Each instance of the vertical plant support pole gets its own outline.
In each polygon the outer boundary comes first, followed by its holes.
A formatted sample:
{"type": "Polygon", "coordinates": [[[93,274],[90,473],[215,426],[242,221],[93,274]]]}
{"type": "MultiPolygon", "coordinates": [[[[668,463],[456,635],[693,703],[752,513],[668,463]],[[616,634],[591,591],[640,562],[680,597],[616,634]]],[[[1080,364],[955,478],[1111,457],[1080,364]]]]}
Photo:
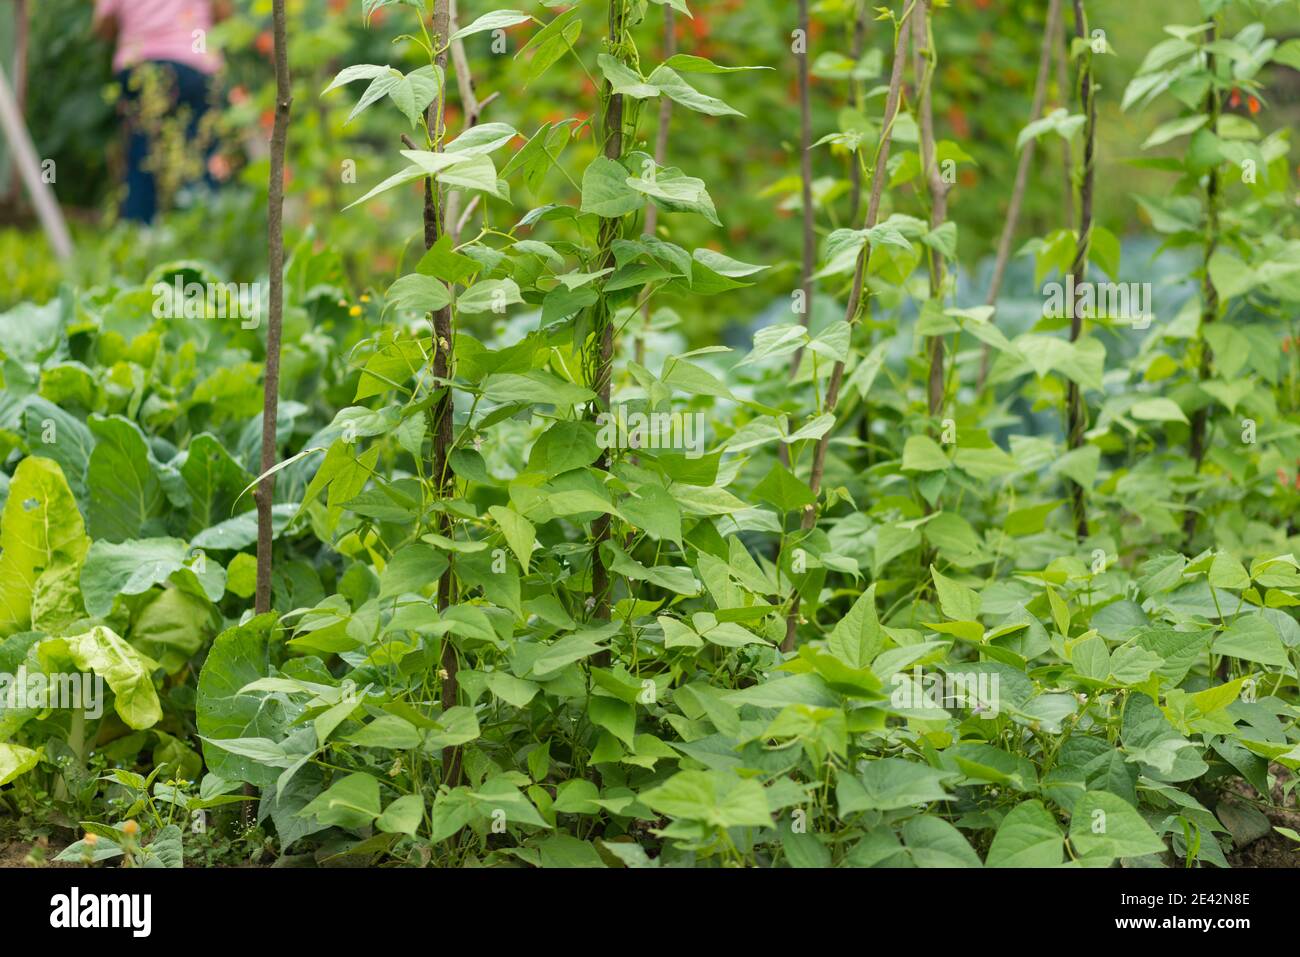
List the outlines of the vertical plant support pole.
{"type": "MultiPolygon", "coordinates": [[[[812,144],[809,59],[810,25],[808,0],[798,0],[800,42],[797,51],[799,109],[800,113],[800,157],[802,224],[802,262],[800,280],[803,307],[799,322],[806,328],[810,327],[813,304],[813,276],[816,261],[815,209],[813,204],[812,171],[812,144]]],[[[790,374],[792,379],[798,373],[803,354],[802,346],[792,356],[790,374]]]]}
{"type": "MultiPolygon", "coordinates": [[[[1031,138],[1025,145],[1019,159],[1012,192],[999,242],[989,287],[985,302],[986,306],[995,306],[1002,287],[1010,257],[1011,247],[1018,225],[1037,142],[1031,138]]],[[[1051,64],[1061,31],[1061,0],[1049,0],[1031,109],[1029,123],[1038,122],[1044,111],[1051,64]]],[[[987,379],[991,361],[991,347],[986,343],[982,350],[977,390],[982,393],[987,379]]],[[[1069,145],[1066,141],[1065,146],[1067,158],[1069,154],[1069,145]]],[[[1067,189],[1067,205],[1072,203],[1067,189]]]]}
{"type": "MultiPolygon", "coordinates": [[[[871,169],[872,187],[863,229],[868,231],[877,224],[883,191],[894,126],[901,99],[902,80],[908,46],[910,18],[905,15],[897,23],[892,66],[880,142],[871,169]]],[[[872,247],[867,241],[858,256],[845,315],[846,321],[853,325],[857,323],[863,308],[866,271],[872,247]]],[[[829,443],[833,428],[819,438],[815,451],[810,480],[810,489],[815,499],[819,497],[829,443]]],[[[824,406],[827,412],[833,414],[836,409],[845,371],[845,363],[837,360],[828,383],[824,406]]],[[[800,597],[797,592],[793,596],[786,624],[786,634],[781,646],[783,653],[794,650],[799,615],[800,597]]],[[[811,530],[818,520],[815,504],[804,511],[800,527],[805,531],[811,530]]]]}
{"type": "MultiPolygon", "coordinates": [[[[449,463],[454,441],[454,392],[450,384],[454,336],[452,310],[450,304],[433,313],[432,374],[436,381],[447,384],[431,409],[433,473],[436,495],[442,500],[453,499],[455,478],[449,463]]],[[[425,116],[430,148],[434,152],[441,152],[443,143],[451,12],[451,0],[435,0],[432,17],[432,39],[434,46],[434,65],[439,77],[439,93],[427,109],[425,116]]],[[[431,175],[425,179],[424,212],[424,235],[426,250],[436,245],[446,231],[441,191],[431,175]]],[[[454,707],[458,700],[458,663],[455,646],[444,636],[441,658],[443,708],[454,707]]],[[[455,566],[450,562],[438,580],[436,605],[441,612],[453,604],[455,587],[455,566]]],[[[455,787],[460,777],[460,753],[458,748],[448,745],[443,752],[444,783],[455,787]]],[[[452,535],[452,517],[445,511],[438,516],[438,532],[446,538],[452,535]]]]}
{"type": "MultiPolygon", "coordinates": [[[[1219,294],[1211,277],[1209,263],[1218,246],[1220,184],[1218,167],[1214,166],[1209,171],[1205,188],[1206,218],[1202,266],[1200,330],[1200,359],[1198,377],[1202,382],[1212,375],[1213,355],[1208,343],[1203,338],[1205,329],[1217,319],[1219,310],[1219,294]]],[[[1207,450],[1206,442],[1209,410],[1208,406],[1202,406],[1193,413],[1189,437],[1189,454],[1193,461],[1195,470],[1199,472],[1207,450]]],[[[1207,128],[1212,132],[1217,131],[1221,102],[1219,92],[1215,87],[1217,70],[1217,59],[1214,53],[1206,51],[1206,67],[1210,80],[1204,108],[1209,121],[1207,128]]],[[[1189,545],[1197,528],[1197,513],[1189,508],[1184,517],[1184,532],[1189,545]]],[[[1216,17],[1207,30],[1207,44],[1215,43],[1218,33],[1218,25],[1216,17]]]]}
{"type": "MultiPolygon", "coordinates": [[[[655,165],[662,167],[666,159],[671,118],[673,113],[673,100],[664,95],[660,100],[654,154],[655,165]]],[[[670,59],[676,52],[675,13],[671,6],[663,5],[664,19],[663,50],[664,60],[670,59]]],[[[646,349],[645,337],[649,332],[651,312],[651,301],[648,295],[643,305],[642,334],[637,337],[635,345],[635,361],[640,365],[644,365],[646,349]]],[[[644,232],[653,237],[658,226],[658,206],[651,200],[646,207],[644,232]]]]}
{"type": "MultiPolygon", "coordinates": [[[[594,307],[594,356],[589,357],[589,382],[597,397],[593,411],[610,411],[614,334],[614,324],[609,305],[602,290],[594,307]]],[[[601,548],[611,535],[611,517],[602,513],[593,524],[592,569],[592,613],[597,620],[608,620],[610,616],[611,582],[601,548]]],[[[613,92],[612,84],[607,80],[602,85],[601,133],[604,157],[615,162],[622,162],[624,150],[624,96],[613,92]]],[[[627,17],[626,0],[608,0],[608,36],[611,55],[622,59],[627,41],[627,17]]],[[[603,269],[614,265],[613,242],[622,235],[623,218],[601,219],[598,243],[598,268],[603,269]]],[[[604,448],[596,465],[607,472],[611,464],[610,451],[604,448]]]]}
{"type": "MultiPolygon", "coordinates": [[[[28,63],[30,28],[27,0],[14,0],[14,38],[13,80],[14,96],[20,117],[26,115],[28,80],[28,63]]],[[[21,174],[15,165],[12,182],[9,188],[16,201],[22,185],[21,174]]]]}
{"type": "Polygon", "coordinates": [[[28,74],[28,65],[30,34],[30,24],[27,0],[14,0],[15,31],[14,60],[13,64],[15,97],[20,107],[25,111],[29,81],[28,74]]]}
{"type": "Polygon", "coordinates": [[[8,80],[0,69],[0,134],[9,144],[16,172],[26,187],[30,199],[55,254],[61,261],[71,258],[73,249],[66,223],[52,188],[42,178],[40,161],[19,107],[12,93],[8,80]]]}
{"type": "MultiPolygon", "coordinates": [[[[855,148],[850,157],[850,209],[848,223],[850,227],[857,223],[862,209],[862,201],[864,166],[861,153],[855,148]]],[[[858,0],[854,25],[852,54],[855,65],[859,63],[865,51],[866,39],[866,21],[868,6],[865,0],[858,0]]],[[[866,464],[870,468],[873,459],[870,442],[871,426],[870,405],[864,400],[858,426],[858,436],[866,445],[866,464]]],[[[850,106],[865,115],[865,103],[866,91],[864,82],[855,77],[851,81],[850,106]]],[[[786,452],[786,447],[782,444],[781,452],[786,452]]]]}
{"type": "MultiPolygon", "coordinates": [[[[1071,31],[1068,23],[1063,16],[1061,34],[1054,39],[1056,59],[1057,86],[1063,105],[1068,103],[1071,87],[1069,79],[1069,50],[1071,42],[1071,31]]],[[[1064,187],[1063,193],[1064,207],[1064,224],[1067,229],[1074,229],[1075,224],[1073,159],[1072,152],[1072,145],[1069,140],[1063,138],[1061,143],[1064,187]]]]}
{"type": "MultiPolygon", "coordinates": [[[[463,40],[458,39],[451,42],[449,51],[464,116],[464,126],[466,130],[478,125],[484,105],[478,100],[463,40]]],[[[443,217],[446,229],[455,245],[459,243],[461,228],[460,193],[452,192],[446,198],[446,205],[443,217]]],[[[449,33],[454,34],[459,26],[456,0],[450,0],[448,27],[449,33]]],[[[463,213],[467,217],[472,214],[473,203],[463,213]]]]}
{"type": "MultiPolygon", "coordinates": [[[[473,78],[466,53],[463,39],[456,39],[450,43],[450,54],[454,70],[458,93],[461,100],[465,117],[465,125],[467,129],[477,125],[481,113],[482,105],[477,97],[473,78]]],[[[457,4],[455,0],[450,0],[449,29],[453,33],[459,28],[457,4]]]]}
{"type": "MultiPolygon", "coordinates": [[[[268,316],[260,461],[261,476],[254,494],[257,513],[257,531],[255,613],[261,615],[270,611],[272,594],[273,507],[276,477],[273,471],[277,463],[278,403],[284,287],[284,259],[283,216],[286,148],[292,103],[291,79],[288,60],[285,0],[273,0],[272,11],[276,100],[271,146],[268,192],[268,316]]],[[[246,800],[242,806],[242,819],[246,829],[253,826],[253,804],[246,800]]],[[[248,799],[257,793],[253,785],[245,783],[241,792],[248,799]]]]}
{"type": "MultiPolygon", "coordinates": [[[[1085,117],[1083,163],[1079,197],[1080,221],[1075,255],[1071,268],[1076,296],[1082,298],[1085,290],[1093,224],[1093,201],[1095,180],[1096,107],[1092,73],[1091,47],[1081,50],[1079,89],[1081,110],[1085,117]]],[[[1087,415],[1081,388],[1075,380],[1069,380],[1067,390],[1067,444],[1070,451],[1083,447],[1087,415]]],[[[1070,480],[1071,498],[1077,538],[1082,542],[1089,534],[1084,487],[1070,480]]],[[[1073,0],[1076,37],[1088,42],[1089,36],[1084,0],[1073,0]]],[[[1077,342],[1081,335],[1083,320],[1079,304],[1077,300],[1071,317],[1070,342],[1077,342]]]]}
{"type": "MultiPolygon", "coordinates": [[[[849,220],[850,226],[857,221],[860,213],[862,193],[862,177],[863,173],[858,153],[855,149],[851,159],[850,179],[851,185],[851,202],[849,220]]],[[[859,63],[865,51],[867,5],[860,0],[855,15],[852,54],[855,65],[859,63]]],[[[851,102],[854,107],[861,111],[865,97],[865,91],[861,80],[854,78],[851,82],[851,102]]]]}
{"type": "MultiPolygon", "coordinates": [[[[912,38],[914,53],[914,69],[919,85],[919,99],[921,160],[931,208],[930,227],[935,230],[946,221],[949,184],[945,183],[938,164],[934,130],[931,90],[937,59],[933,38],[931,0],[920,0],[912,14],[912,38]]],[[[945,349],[943,337],[939,335],[927,338],[927,351],[929,362],[927,393],[928,412],[932,419],[941,416],[945,395],[945,349]]],[[[927,247],[930,298],[942,301],[945,293],[946,271],[943,255],[932,247],[927,247]]]]}
{"type": "Polygon", "coordinates": [[[284,288],[284,259],[283,216],[286,144],[292,104],[291,80],[288,61],[285,0],[273,0],[272,8],[276,102],[271,148],[268,194],[268,217],[269,299],[260,468],[262,476],[255,492],[258,525],[255,612],[260,615],[270,611],[272,590],[273,505],[276,476],[271,473],[277,462],[278,399],[284,288]]]}

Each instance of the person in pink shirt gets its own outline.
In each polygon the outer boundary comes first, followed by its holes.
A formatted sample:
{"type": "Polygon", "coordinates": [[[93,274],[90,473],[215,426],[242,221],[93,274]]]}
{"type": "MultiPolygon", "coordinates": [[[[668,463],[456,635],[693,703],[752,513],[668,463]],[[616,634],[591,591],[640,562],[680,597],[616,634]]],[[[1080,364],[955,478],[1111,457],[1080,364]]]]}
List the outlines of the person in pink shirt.
{"type": "Polygon", "coordinates": [[[176,190],[201,182],[216,186],[206,167],[216,142],[207,119],[214,105],[216,75],[223,62],[209,41],[212,26],[231,15],[231,0],[96,0],[94,19],[94,32],[115,44],[113,68],[122,92],[121,108],[127,133],[126,194],[121,211],[122,218],[142,223],[152,223],[160,207],[176,190]],[[163,170],[162,165],[176,160],[173,142],[183,143],[182,169],[163,170]],[[166,96],[161,113],[157,102],[145,104],[144,99],[166,96]]]}

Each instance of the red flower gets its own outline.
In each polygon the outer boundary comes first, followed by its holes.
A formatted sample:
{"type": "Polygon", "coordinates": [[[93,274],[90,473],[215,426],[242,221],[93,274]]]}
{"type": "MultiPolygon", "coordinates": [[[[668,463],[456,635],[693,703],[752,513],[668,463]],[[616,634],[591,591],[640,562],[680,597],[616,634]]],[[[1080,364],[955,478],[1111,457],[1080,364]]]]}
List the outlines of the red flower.
{"type": "Polygon", "coordinates": [[[970,134],[970,128],[965,111],[960,106],[953,106],[948,112],[947,118],[950,126],[955,137],[959,139],[966,139],[970,134]]]}

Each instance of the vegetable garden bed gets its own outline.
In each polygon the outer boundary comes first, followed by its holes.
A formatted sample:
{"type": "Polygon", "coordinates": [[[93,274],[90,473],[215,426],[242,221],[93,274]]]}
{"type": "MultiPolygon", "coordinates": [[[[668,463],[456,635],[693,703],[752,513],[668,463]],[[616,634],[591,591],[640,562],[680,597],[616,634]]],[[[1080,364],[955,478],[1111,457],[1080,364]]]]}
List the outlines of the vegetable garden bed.
{"type": "Polygon", "coordinates": [[[930,0],[714,3],[638,0],[530,3],[515,11],[444,0],[379,0],[322,6],[309,27],[275,0],[263,76],[270,153],[245,171],[267,195],[267,225],[229,245],[268,244],[270,269],[257,283],[181,246],[149,269],[74,286],[0,314],[0,497],[0,864],[124,866],[883,867],[1291,867],[1300,862],[1299,764],[1300,238],[1292,138],[1268,98],[1300,69],[1300,6],[1290,0],[1189,0],[1159,5],[1172,19],[1145,50],[1127,43],[1112,4],[1083,0],[1018,3],[1024,115],[970,126],[956,113],[978,11],[930,0]],[[779,28],[779,51],[751,64],[702,47],[731,21],[779,28]],[[741,163],[770,147],[769,122],[784,145],[758,188],[741,163]],[[372,33],[348,46],[332,32],[361,16],[372,33]],[[1152,189],[1130,199],[1124,170],[1152,189]],[[378,250],[395,222],[412,234],[378,250]],[[341,59],[364,41],[373,62],[341,59]]]}

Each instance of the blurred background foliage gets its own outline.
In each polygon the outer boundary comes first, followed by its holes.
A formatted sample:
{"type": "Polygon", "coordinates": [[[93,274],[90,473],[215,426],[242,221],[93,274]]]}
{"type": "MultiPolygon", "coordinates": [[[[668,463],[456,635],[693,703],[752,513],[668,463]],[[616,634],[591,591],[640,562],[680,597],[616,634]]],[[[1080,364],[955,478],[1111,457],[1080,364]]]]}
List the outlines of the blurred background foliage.
{"type": "MultiPolygon", "coordinates": [[[[223,149],[230,181],[217,200],[175,210],[145,232],[115,223],[121,148],[112,99],[109,48],[90,35],[90,3],[85,0],[41,0],[31,8],[28,119],[39,153],[57,163],[59,196],[72,220],[79,254],[67,268],[56,264],[21,204],[6,204],[0,235],[0,310],[23,300],[48,301],[64,280],[84,286],[143,276],[158,258],[195,258],[235,281],[251,281],[265,271],[263,200],[272,99],[268,0],[240,0],[238,16],[219,27],[211,41],[225,55],[223,149]]],[[[693,344],[724,339],[742,345],[759,315],[785,306],[799,261],[796,63],[789,49],[796,11],[792,0],[695,0],[692,19],[677,17],[677,49],[730,65],[764,65],[774,72],[699,78],[699,87],[723,97],[747,115],[714,121],[676,110],[668,162],[714,185],[725,237],[694,216],[674,224],[684,245],[712,245],[746,261],[774,265],[763,282],[717,301],[677,304],[693,344]]],[[[359,0],[289,0],[295,92],[288,190],[291,228],[315,227],[316,241],[338,249],[356,292],[386,287],[409,256],[419,231],[419,203],[400,193],[368,205],[362,215],[339,217],[337,211],[392,171],[392,146],[404,130],[390,113],[372,111],[348,126],[352,98],[341,92],[319,95],[342,64],[387,62],[410,70],[420,59],[381,10],[366,30],[359,0]]],[[[949,215],[959,223],[964,297],[977,302],[1010,194],[1016,160],[1013,144],[1028,118],[1039,54],[1045,0],[956,0],[935,19],[940,61],[935,100],[937,135],[956,142],[976,163],[963,165],[949,215]]],[[[1148,230],[1133,194],[1161,192],[1164,174],[1132,165],[1143,138],[1162,118],[1157,109],[1120,113],[1120,94],[1147,50],[1162,38],[1163,24],[1198,21],[1194,0],[1089,0],[1092,27],[1103,29],[1117,55],[1100,57],[1099,222],[1131,242],[1148,230]]],[[[509,123],[528,136],[543,122],[596,108],[596,91],[576,60],[566,59],[530,88],[515,53],[533,28],[511,29],[506,54],[494,53],[487,33],[466,41],[480,99],[496,93],[483,119],[509,123]]],[[[850,90],[834,67],[852,48],[852,0],[814,0],[810,51],[814,66],[814,141],[836,130],[850,90]]],[[[1038,152],[1016,248],[1030,237],[1063,226],[1067,213],[1062,144],[1049,139],[1038,152]]],[[[1234,108],[1255,113],[1263,128],[1293,127],[1300,118],[1300,73],[1274,64],[1265,75],[1267,94],[1234,108]]],[[[847,158],[822,145],[815,154],[821,229],[846,222],[847,158]]],[[[516,208],[576,199],[572,186],[552,172],[539,196],[515,195],[516,208]]],[[[887,24],[866,23],[867,63],[886,65],[892,36],[887,24]]],[[[660,13],[653,9],[637,38],[644,62],[658,61],[662,45],[660,13]]],[[[1295,13],[1278,12],[1268,27],[1279,40],[1300,35],[1295,13]]],[[[501,4],[495,0],[460,0],[462,24],[501,4]]],[[[1014,265],[1006,294],[1028,293],[1028,262],[1014,265]]],[[[1060,90],[1054,71],[1046,107],[1073,106],[1073,90],[1060,90]]],[[[601,30],[599,4],[586,4],[584,33],[601,30]]],[[[653,117],[642,122],[641,135],[653,146],[653,117]]],[[[880,98],[869,98],[864,112],[876,117],[880,98]]],[[[448,122],[454,132],[462,121],[453,105],[448,122]]],[[[570,149],[593,150],[589,134],[570,149]]]]}

